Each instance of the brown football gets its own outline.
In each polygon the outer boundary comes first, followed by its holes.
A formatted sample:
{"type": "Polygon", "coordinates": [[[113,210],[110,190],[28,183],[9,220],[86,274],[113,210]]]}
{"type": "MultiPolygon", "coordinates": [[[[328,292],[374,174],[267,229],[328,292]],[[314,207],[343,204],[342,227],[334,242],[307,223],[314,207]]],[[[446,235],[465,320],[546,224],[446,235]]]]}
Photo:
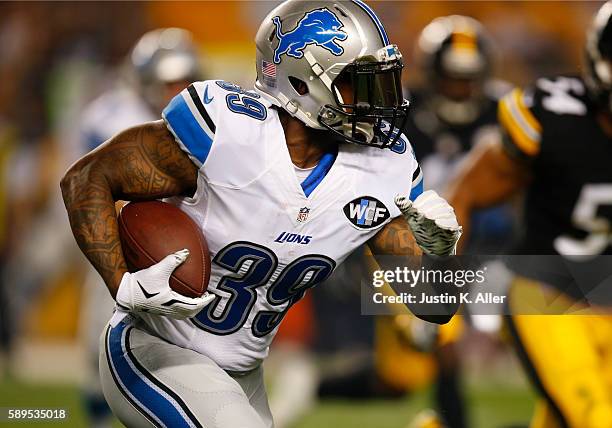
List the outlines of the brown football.
{"type": "Polygon", "coordinates": [[[207,245],[200,229],[188,215],[173,205],[159,201],[147,201],[143,202],[130,202],[121,209],[118,218],[120,240],[129,271],[134,272],[148,267],[160,261],[168,255],[185,248],[189,250],[190,254],[186,261],[175,270],[170,279],[170,287],[175,291],[185,296],[192,297],[199,297],[203,295],[207,288],[210,276],[211,261],[207,245]]]}

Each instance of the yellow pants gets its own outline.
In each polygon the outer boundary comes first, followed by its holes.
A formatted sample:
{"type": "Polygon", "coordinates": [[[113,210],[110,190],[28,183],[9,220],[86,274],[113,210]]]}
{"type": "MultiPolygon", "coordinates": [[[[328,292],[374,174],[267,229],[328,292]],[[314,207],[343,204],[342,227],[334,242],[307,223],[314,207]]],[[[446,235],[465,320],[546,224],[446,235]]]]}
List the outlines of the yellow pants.
{"type": "MultiPolygon", "coordinates": [[[[427,386],[433,382],[438,370],[437,363],[432,353],[420,351],[412,344],[409,331],[411,323],[425,323],[412,315],[399,315],[395,316],[380,316],[376,319],[375,352],[375,361],[377,373],[386,384],[400,391],[411,392],[427,386]]],[[[462,334],[463,328],[462,316],[455,316],[450,322],[439,327],[435,346],[440,346],[456,342],[462,334]]]]}
{"type": "Polygon", "coordinates": [[[509,299],[511,315],[508,319],[508,326],[521,360],[541,396],[529,428],[612,428],[612,316],[596,314],[591,310],[583,310],[581,315],[559,315],[561,307],[577,309],[567,297],[547,293],[546,288],[539,283],[519,277],[513,281],[509,299]],[[549,315],[524,314],[532,312],[524,307],[536,308],[540,304],[542,309],[541,313],[554,313],[549,315]]]}

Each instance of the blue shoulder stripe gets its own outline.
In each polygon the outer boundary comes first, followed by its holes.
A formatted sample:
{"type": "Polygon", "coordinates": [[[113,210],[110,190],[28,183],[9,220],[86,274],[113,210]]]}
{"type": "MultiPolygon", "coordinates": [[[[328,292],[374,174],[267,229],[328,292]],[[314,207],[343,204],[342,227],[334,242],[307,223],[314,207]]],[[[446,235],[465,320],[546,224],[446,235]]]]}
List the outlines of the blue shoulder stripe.
{"type": "MultiPolygon", "coordinates": [[[[181,93],[173,98],[169,105],[163,111],[162,116],[166,122],[170,131],[171,131],[182,146],[197,162],[201,166],[207,158],[213,143],[213,139],[211,135],[205,131],[193,114],[181,93]]],[[[207,114],[202,116],[207,125],[210,118],[207,114]]],[[[214,125],[211,120],[212,127],[209,126],[211,133],[215,131],[214,125]]]]}
{"type": "MultiPolygon", "coordinates": [[[[214,123],[210,117],[198,95],[195,88],[192,83],[187,89],[197,109],[201,115],[212,132],[212,133],[216,133],[216,127],[214,123]]],[[[206,97],[206,92],[205,95],[206,97]]]]}
{"type": "Polygon", "coordinates": [[[382,23],[373,10],[366,4],[360,0],[353,0],[353,2],[362,8],[370,17],[374,22],[377,27],[381,37],[384,47],[390,44],[387,34],[382,23]]]}
{"type": "Polygon", "coordinates": [[[414,202],[416,198],[422,194],[424,190],[424,181],[422,177],[421,177],[420,181],[415,185],[413,185],[411,192],[409,196],[409,199],[414,202]]]}

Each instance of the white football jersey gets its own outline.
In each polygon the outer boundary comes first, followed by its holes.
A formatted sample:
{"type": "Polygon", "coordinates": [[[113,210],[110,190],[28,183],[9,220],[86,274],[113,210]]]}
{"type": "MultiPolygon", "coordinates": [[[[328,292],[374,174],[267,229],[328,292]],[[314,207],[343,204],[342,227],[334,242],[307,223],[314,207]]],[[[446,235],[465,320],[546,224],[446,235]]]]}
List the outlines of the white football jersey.
{"type": "Polygon", "coordinates": [[[87,153],[113,136],[126,129],[147,122],[159,119],[145,101],[134,91],[127,87],[120,86],[105,93],[90,103],[85,109],[81,118],[81,128],[83,147],[83,153],[87,153]]]}
{"type": "Polygon", "coordinates": [[[414,197],[423,190],[421,174],[408,141],[402,137],[392,150],[345,144],[330,148],[304,182],[299,183],[290,157],[277,111],[255,93],[223,81],[206,81],[193,84],[174,99],[164,111],[163,117],[178,143],[199,167],[198,189],[193,198],[173,198],[169,200],[188,214],[201,228],[213,257],[209,291],[218,297],[193,319],[181,320],[147,314],[141,315],[152,332],[174,344],[207,355],[225,370],[242,371],[253,369],[267,356],[269,346],[287,310],[302,297],[308,289],[325,280],[350,253],[376,234],[389,221],[400,214],[393,201],[397,194],[414,197]]]}

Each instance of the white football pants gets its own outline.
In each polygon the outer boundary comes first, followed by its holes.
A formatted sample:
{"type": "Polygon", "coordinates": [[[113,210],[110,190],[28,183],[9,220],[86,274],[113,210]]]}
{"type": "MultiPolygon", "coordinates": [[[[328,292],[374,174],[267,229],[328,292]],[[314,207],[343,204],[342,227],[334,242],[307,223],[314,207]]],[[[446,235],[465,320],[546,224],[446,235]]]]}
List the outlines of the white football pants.
{"type": "Polygon", "coordinates": [[[273,428],[273,422],[263,381],[263,371],[261,367],[242,374],[228,374],[209,358],[196,352],[173,345],[142,330],[128,317],[113,327],[109,325],[101,336],[99,357],[100,373],[104,395],[115,416],[128,428],[156,427],[179,428],[183,427],[224,428],[273,428]]]}

